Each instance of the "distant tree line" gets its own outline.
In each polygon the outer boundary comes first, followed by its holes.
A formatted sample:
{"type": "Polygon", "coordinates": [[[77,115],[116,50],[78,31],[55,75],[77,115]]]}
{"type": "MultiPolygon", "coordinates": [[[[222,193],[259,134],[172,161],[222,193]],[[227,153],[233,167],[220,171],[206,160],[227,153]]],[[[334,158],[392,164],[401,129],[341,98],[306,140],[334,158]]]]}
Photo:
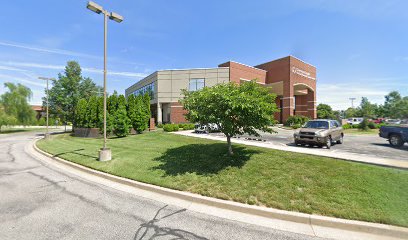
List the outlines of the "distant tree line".
{"type": "MultiPolygon", "coordinates": [[[[107,98],[107,135],[114,134],[119,137],[127,136],[132,128],[138,133],[141,133],[148,128],[148,125],[151,114],[150,105],[150,98],[148,94],[135,96],[131,94],[127,99],[122,95],[118,95],[115,93],[107,98]]],[[[74,127],[83,128],[99,128],[101,133],[103,130],[103,97],[92,96],[88,98],[81,98],[75,108],[75,112],[74,127]]]]}
{"type": "Polygon", "coordinates": [[[361,101],[358,107],[352,109],[351,107],[344,111],[336,111],[332,110],[331,106],[324,104],[319,104],[317,107],[317,114],[318,118],[324,118],[335,119],[357,117],[372,118],[370,119],[379,118],[394,118],[403,119],[408,118],[408,96],[402,97],[398,91],[393,91],[385,96],[385,100],[384,104],[375,104],[370,102],[367,97],[362,97],[361,101]]]}
{"type": "MultiPolygon", "coordinates": [[[[78,104],[78,101],[82,98],[88,99],[102,95],[103,91],[102,87],[96,85],[90,78],[82,76],[82,70],[78,62],[74,61],[68,61],[63,73],[58,74],[58,78],[51,82],[52,86],[49,91],[49,111],[51,116],[61,120],[64,124],[71,123],[75,126],[76,114],[75,108],[78,104]]],[[[43,108],[46,109],[46,94],[43,100],[43,108]]]]}

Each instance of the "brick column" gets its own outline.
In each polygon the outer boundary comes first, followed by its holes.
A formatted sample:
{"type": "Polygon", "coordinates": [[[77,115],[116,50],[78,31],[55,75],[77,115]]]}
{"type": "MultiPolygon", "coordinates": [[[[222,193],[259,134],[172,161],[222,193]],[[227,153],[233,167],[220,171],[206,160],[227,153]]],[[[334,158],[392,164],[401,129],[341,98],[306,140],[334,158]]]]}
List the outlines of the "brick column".
{"type": "Polygon", "coordinates": [[[308,105],[307,109],[308,113],[307,116],[312,119],[316,119],[317,118],[316,103],[316,95],[315,91],[308,89],[307,100],[307,105],[308,105]]]}
{"type": "Polygon", "coordinates": [[[286,121],[289,116],[293,116],[294,105],[294,101],[293,86],[289,80],[288,82],[284,82],[283,91],[283,97],[281,98],[283,103],[282,110],[281,115],[282,113],[282,119],[283,123],[286,122],[286,121]]]}

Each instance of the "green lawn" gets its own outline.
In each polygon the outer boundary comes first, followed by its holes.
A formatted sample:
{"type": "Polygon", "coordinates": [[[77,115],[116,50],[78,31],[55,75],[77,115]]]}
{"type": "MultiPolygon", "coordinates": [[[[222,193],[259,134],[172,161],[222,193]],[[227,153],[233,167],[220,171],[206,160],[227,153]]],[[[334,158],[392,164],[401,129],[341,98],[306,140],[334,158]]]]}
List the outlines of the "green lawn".
{"type": "Polygon", "coordinates": [[[39,141],[38,146],[42,149],[62,158],[99,170],[128,178],[165,187],[192,192],[207,196],[287,210],[396,225],[408,227],[408,171],[344,161],[327,158],[234,144],[235,157],[226,156],[226,143],[176,135],[162,132],[152,132],[125,138],[112,138],[107,142],[113,153],[113,160],[109,162],[97,162],[97,152],[102,144],[102,139],[89,139],[72,137],[67,134],[55,136],[53,141],[39,141]]]}

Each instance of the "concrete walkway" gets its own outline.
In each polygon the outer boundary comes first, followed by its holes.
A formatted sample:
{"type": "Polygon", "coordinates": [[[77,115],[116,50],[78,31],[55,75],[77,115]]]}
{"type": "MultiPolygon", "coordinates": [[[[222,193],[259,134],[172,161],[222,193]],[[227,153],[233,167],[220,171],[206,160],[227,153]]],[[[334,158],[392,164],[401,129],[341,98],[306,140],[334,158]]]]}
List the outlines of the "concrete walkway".
{"type": "MultiPolygon", "coordinates": [[[[358,162],[371,164],[397,168],[408,169],[408,161],[378,157],[354,153],[338,150],[317,149],[283,145],[281,144],[275,144],[272,142],[267,142],[234,138],[233,137],[232,142],[247,145],[267,148],[285,151],[315,155],[329,157],[338,159],[358,162]]],[[[226,141],[226,137],[218,135],[214,136],[209,134],[196,134],[190,130],[186,131],[173,132],[174,134],[192,137],[208,139],[222,141],[226,141]]]]}

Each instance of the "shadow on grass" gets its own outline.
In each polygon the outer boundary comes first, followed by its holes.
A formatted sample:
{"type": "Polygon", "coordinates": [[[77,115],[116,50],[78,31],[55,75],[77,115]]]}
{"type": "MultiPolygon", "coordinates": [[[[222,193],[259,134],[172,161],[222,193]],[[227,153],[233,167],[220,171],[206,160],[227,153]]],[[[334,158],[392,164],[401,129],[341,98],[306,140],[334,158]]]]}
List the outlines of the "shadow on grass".
{"type": "Polygon", "coordinates": [[[211,144],[191,144],[175,148],[169,149],[161,156],[153,160],[161,162],[161,164],[153,168],[165,171],[165,175],[176,175],[188,173],[196,173],[200,175],[215,174],[228,167],[236,167],[240,168],[250,159],[252,155],[260,152],[260,151],[249,149],[239,146],[233,146],[234,156],[227,156],[227,143],[215,143],[211,144]]]}
{"type": "Polygon", "coordinates": [[[66,154],[75,154],[86,157],[92,158],[97,160],[99,158],[95,156],[94,156],[81,153],[78,151],[82,151],[86,149],[76,149],[76,150],[65,152],[53,155],[53,157],[60,157],[66,154]]]}

